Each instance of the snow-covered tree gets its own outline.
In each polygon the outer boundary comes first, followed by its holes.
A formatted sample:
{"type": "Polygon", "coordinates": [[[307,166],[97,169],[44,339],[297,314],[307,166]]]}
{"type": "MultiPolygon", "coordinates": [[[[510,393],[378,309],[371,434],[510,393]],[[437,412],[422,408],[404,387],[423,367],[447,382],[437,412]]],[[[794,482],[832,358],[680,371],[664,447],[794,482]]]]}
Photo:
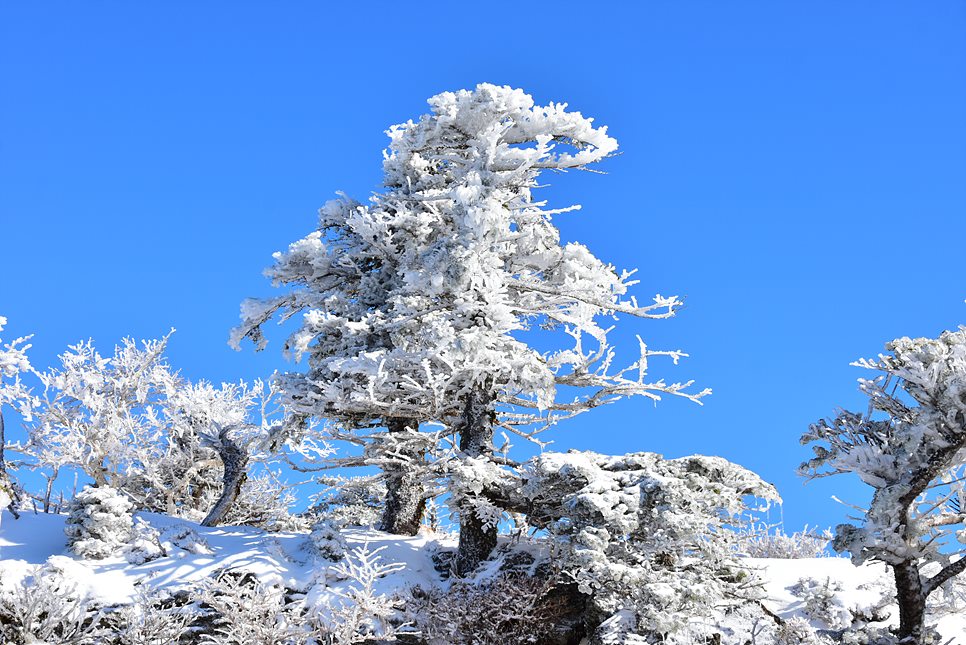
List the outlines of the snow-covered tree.
{"type": "Polygon", "coordinates": [[[886,344],[887,353],[873,360],[859,360],[855,365],[881,373],[873,378],[859,380],[861,391],[870,398],[866,413],[841,412],[834,418],[814,423],[801,441],[814,444],[815,457],[802,465],[802,472],[810,478],[852,472],[875,491],[870,504],[861,514],[859,525],[839,524],[832,547],[841,552],[848,551],[856,564],[874,559],[891,566],[895,579],[900,622],[898,636],[903,643],[918,644],[925,641],[926,598],[966,569],[966,520],[966,328],[944,333],[938,338],[901,338],[886,344]]]}
{"type": "MultiPolygon", "coordinates": [[[[267,301],[246,301],[233,343],[247,336],[262,345],[261,327],[272,318],[302,314],[302,324],[285,345],[296,357],[308,354],[309,370],[284,376],[281,385],[292,405],[310,414],[357,420],[356,428],[395,419],[409,431],[386,433],[392,443],[369,460],[411,464],[426,446],[412,422],[438,422],[446,429],[440,435],[454,437],[455,459],[444,465],[447,473],[486,468],[494,475],[493,440],[497,428],[529,437],[555,422],[629,395],[680,395],[696,400],[708,391],[691,392],[686,384],[648,378],[648,359],[661,354],[677,361],[684,353],[652,351],[641,340],[639,357],[627,367],[617,367],[602,319],[621,313],[646,318],[671,317],[682,303],[675,297],[656,296],[651,304],[641,305],[627,291],[635,282],[630,271],[618,272],[578,243],[562,243],[552,217],[579,208],[550,209],[533,194],[543,170],[583,169],[615,152],[618,143],[603,128],[562,104],[539,106],[523,91],[483,84],[472,91],[447,92],[429,99],[432,113],[389,129],[391,143],[384,162],[384,190],[365,205],[343,199],[322,209],[319,229],[280,254],[268,274],[277,285],[294,287],[289,293],[267,301]],[[542,352],[521,339],[521,333],[550,331],[558,349],[542,352]]],[[[488,555],[497,541],[493,511],[463,487],[453,501],[460,506],[461,533],[457,569],[464,574],[488,555]]]]}
{"type": "Polygon", "coordinates": [[[168,340],[167,336],[159,340],[144,341],[140,347],[133,339],[125,339],[109,358],[101,356],[90,341],[78,343],[59,356],[60,366],[37,374],[43,386],[32,420],[26,424],[27,443],[17,448],[37,466],[48,469],[48,497],[53,481],[63,467],[78,467],[98,485],[118,488],[135,473],[162,466],[167,448],[164,440],[166,423],[160,411],[160,403],[166,387],[177,378],[162,357],[168,340]]]}
{"type": "MultiPolygon", "coordinates": [[[[12,483],[6,470],[5,451],[5,425],[3,413],[3,406],[10,406],[29,420],[35,400],[21,379],[21,375],[33,371],[26,353],[31,346],[28,342],[31,336],[17,338],[10,342],[4,343],[0,338],[0,509],[7,508],[17,517],[16,500],[18,496],[16,487],[12,483]]],[[[0,333],[7,324],[7,319],[0,315],[0,333]]]]}
{"type": "MultiPolygon", "coordinates": [[[[298,442],[311,429],[281,407],[276,392],[262,381],[215,386],[207,382],[192,383],[175,372],[163,356],[169,337],[139,343],[126,338],[108,358],[99,354],[91,341],[79,343],[60,356],[60,366],[38,374],[44,389],[26,426],[27,442],[16,448],[28,458],[28,465],[44,470],[48,478],[46,501],[59,472],[66,467],[78,468],[98,485],[123,489],[139,509],[181,516],[213,525],[229,519],[237,509],[239,496],[248,493],[244,517],[275,517],[285,495],[280,486],[272,486],[271,473],[263,469],[260,480],[245,483],[252,466],[266,464],[288,445],[298,442]]],[[[299,449],[325,455],[325,445],[311,443],[299,449]]]]}
{"type": "MultiPolygon", "coordinates": [[[[279,404],[274,388],[257,379],[252,385],[223,383],[219,388],[205,381],[194,384],[183,382],[170,386],[163,404],[165,416],[171,421],[169,433],[186,454],[193,455],[205,450],[214,452],[222,470],[222,485],[217,499],[201,523],[207,526],[216,526],[224,521],[241,493],[247,480],[250,464],[256,460],[263,460],[280,451],[285,443],[302,427],[301,420],[286,413],[279,404]],[[251,418],[257,409],[257,420],[251,418]]],[[[190,467],[196,467],[201,460],[196,457],[190,460],[190,467]]]]}

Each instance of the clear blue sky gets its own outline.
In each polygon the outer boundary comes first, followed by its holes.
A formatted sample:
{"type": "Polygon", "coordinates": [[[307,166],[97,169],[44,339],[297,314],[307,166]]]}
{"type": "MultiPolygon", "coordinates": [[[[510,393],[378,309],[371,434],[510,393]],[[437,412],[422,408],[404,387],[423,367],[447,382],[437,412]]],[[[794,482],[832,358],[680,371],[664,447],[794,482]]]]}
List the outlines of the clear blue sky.
{"type": "Polygon", "coordinates": [[[260,273],[277,250],[314,228],[316,208],[340,189],[361,198],[378,187],[385,127],[423,113],[427,96],[485,81],[523,87],[540,102],[562,101],[608,125],[624,153],[605,163],[606,176],[581,173],[550,177],[546,196],[558,207],[579,201],[585,210],[558,219],[564,233],[620,267],[640,267],[639,295],[678,293],[689,306],[672,322],[624,320],[619,344],[632,353],[639,332],[655,347],[681,348],[693,354],[681,367],[653,371],[669,378],[692,378],[716,391],[707,403],[626,401],[584,416],[555,430],[556,448],[720,454],[754,469],[780,488],[789,526],[838,523],[846,513],[829,495],[862,502],[862,487],[828,480],[803,486],[794,469],[809,454],[797,442],[808,423],[842,406],[861,404],[850,360],[880,351],[883,342],[900,335],[935,335],[966,321],[963,243],[966,235],[966,6],[959,2],[723,2],[679,2],[345,3],[294,2],[4,3],[0,12],[0,313],[10,318],[9,334],[34,332],[33,362],[44,367],[70,342],[92,336],[106,352],[121,336],[154,337],[175,326],[170,358],[187,376],[218,381],[263,375],[283,365],[275,342],[262,354],[230,351],[225,342],[242,298],[272,293],[260,273]]]}

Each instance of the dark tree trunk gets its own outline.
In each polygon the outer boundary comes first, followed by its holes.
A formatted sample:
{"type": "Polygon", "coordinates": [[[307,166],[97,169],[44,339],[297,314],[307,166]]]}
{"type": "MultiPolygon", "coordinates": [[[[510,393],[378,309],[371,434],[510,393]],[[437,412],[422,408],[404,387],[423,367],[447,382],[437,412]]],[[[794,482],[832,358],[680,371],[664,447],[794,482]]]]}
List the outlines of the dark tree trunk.
{"type": "Polygon", "coordinates": [[[8,490],[11,500],[7,507],[9,511],[15,519],[19,519],[19,513],[16,508],[19,496],[7,474],[6,468],[4,451],[5,443],[5,428],[2,410],[0,410],[0,485],[4,485],[8,490]]]}
{"type": "Polygon", "coordinates": [[[924,630],[926,603],[926,595],[916,562],[907,562],[893,566],[899,609],[900,625],[898,635],[900,642],[904,645],[920,645],[924,630]]]}
{"type": "MultiPolygon", "coordinates": [[[[413,460],[409,463],[401,463],[384,466],[387,491],[385,506],[379,525],[380,530],[399,535],[415,535],[418,531],[426,505],[425,491],[421,480],[419,463],[425,458],[423,454],[407,455],[413,460]]],[[[410,419],[391,419],[386,422],[389,433],[405,432],[408,428],[418,428],[418,421],[410,419]]]]}
{"type": "MultiPolygon", "coordinates": [[[[494,433],[495,416],[492,405],[492,399],[479,390],[475,390],[468,396],[460,422],[460,448],[464,455],[470,457],[478,457],[492,454],[492,441],[494,433]]],[[[471,506],[465,505],[460,510],[460,530],[458,550],[455,560],[455,571],[460,577],[471,572],[483,561],[489,557],[497,543],[497,526],[486,527],[483,520],[479,518],[471,506]]]]}
{"type": "Polygon", "coordinates": [[[203,521],[201,525],[210,527],[218,525],[223,522],[232,506],[239,496],[241,489],[247,478],[247,470],[249,458],[248,452],[227,436],[227,432],[223,431],[219,434],[220,442],[215,448],[224,467],[223,482],[223,487],[220,497],[203,521]]]}

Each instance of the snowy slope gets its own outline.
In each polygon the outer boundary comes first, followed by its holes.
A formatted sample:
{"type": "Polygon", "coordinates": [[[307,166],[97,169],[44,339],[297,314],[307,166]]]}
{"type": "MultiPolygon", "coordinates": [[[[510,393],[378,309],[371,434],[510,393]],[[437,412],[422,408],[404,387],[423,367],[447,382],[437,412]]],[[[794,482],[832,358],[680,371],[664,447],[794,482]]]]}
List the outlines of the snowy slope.
{"type": "MultiPolygon", "coordinates": [[[[141,564],[130,564],[122,556],[99,560],[84,560],[67,551],[64,530],[65,515],[23,513],[18,521],[4,511],[0,528],[0,588],[18,583],[35,566],[51,561],[77,581],[81,590],[92,598],[107,604],[127,603],[134,595],[136,585],[147,585],[155,589],[175,590],[214,576],[223,569],[248,572],[267,582],[280,583],[291,589],[308,590],[316,579],[326,579],[325,570],[331,563],[313,558],[306,534],[288,533],[269,533],[253,528],[236,526],[211,528],[157,514],[137,514],[153,527],[163,532],[166,527],[189,527],[199,535],[207,546],[198,553],[172,547],[169,556],[141,564]]],[[[431,557],[436,540],[425,536],[406,538],[373,530],[351,529],[343,533],[350,548],[368,545],[369,550],[382,549],[380,556],[385,563],[405,562],[405,569],[382,578],[377,592],[387,593],[417,585],[427,587],[439,583],[439,575],[434,569],[431,557]]]]}
{"type": "MultiPolygon", "coordinates": [[[[17,521],[4,512],[0,526],[0,589],[16,584],[36,565],[52,563],[77,582],[79,591],[105,604],[124,604],[134,597],[138,585],[172,591],[206,579],[225,569],[250,572],[265,581],[308,592],[309,602],[320,602],[340,589],[338,576],[327,575],[331,563],[313,557],[307,534],[270,533],[247,527],[208,528],[162,515],[142,514],[138,516],[163,533],[169,527],[190,528],[201,538],[201,546],[193,552],[168,545],[169,555],[143,564],[131,564],[119,557],[102,560],[84,560],[67,552],[64,531],[64,516],[26,513],[17,521]]],[[[889,577],[884,565],[874,564],[856,568],[847,558],[820,558],[816,559],[748,559],[748,564],[763,578],[767,599],[764,606],[783,618],[798,616],[812,618],[797,586],[803,578],[825,583],[835,590],[831,610],[847,617],[849,608],[868,608],[889,592],[889,577]]],[[[381,580],[377,592],[389,594],[419,585],[424,588],[448,584],[434,567],[432,555],[438,548],[454,548],[452,540],[422,535],[406,538],[366,529],[351,529],[344,533],[350,548],[367,545],[370,550],[379,549],[384,563],[402,563],[406,566],[381,580]]],[[[966,645],[966,614],[946,616],[939,623],[945,638],[966,645]]],[[[895,617],[898,611],[893,607],[888,610],[895,617]]]]}

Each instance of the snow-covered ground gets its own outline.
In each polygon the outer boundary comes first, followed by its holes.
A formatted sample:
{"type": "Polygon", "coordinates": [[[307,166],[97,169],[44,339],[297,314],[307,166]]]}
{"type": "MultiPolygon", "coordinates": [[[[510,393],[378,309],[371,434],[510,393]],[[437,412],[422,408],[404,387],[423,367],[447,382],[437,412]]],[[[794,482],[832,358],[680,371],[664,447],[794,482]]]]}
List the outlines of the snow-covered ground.
{"type": "MultiPolygon", "coordinates": [[[[166,542],[167,556],[136,565],[120,557],[86,561],[67,551],[63,515],[24,513],[18,521],[4,511],[0,525],[0,588],[10,588],[31,572],[32,568],[49,562],[75,582],[79,592],[104,604],[123,604],[135,597],[139,586],[172,591],[192,585],[227,569],[252,573],[261,580],[308,592],[308,599],[321,600],[341,584],[339,577],[326,575],[326,563],[313,556],[308,534],[270,533],[247,527],[207,528],[187,521],[154,514],[138,514],[164,537],[189,527],[200,539],[183,549],[166,542]]],[[[801,616],[812,619],[813,625],[822,627],[803,596],[801,581],[810,578],[816,586],[832,590],[831,602],[825,604],[827,618],[848,617],[850,609],[873,607],[889,589],[889,576],[884,566],[878,564],[856,567],[847,558],[817,558],[809,559],[748,559],[748,564],[763,578],[767,598],[764,606],[782,618],[801,616]]],[[[399,563],[405,565],[381,579],[377,591],[388,595],[417,585],[426,588],[448,584],[434,566],[432,556],[438,549],[455,547],[451,539],[444,536],[400,537],[373,530],[350,529],[343,532],[349,548],[379,549],[383,563],[399,563]]],[[[966,613],[942,617],[939,626],[945,638],[966,645],[966,613]]],[[[896,617],[895,607],[886,610],[896,617]]]]}
{"type": "MultiPolygon", "coordinates": [[[[212,577],[224,569],[250,572],[265,582],[282,584],[291,589],[307,590],[324,575],[319,559],[313,557],[308,534],[288,533],[267,533],[258,529],[236,526],[209,528],[184,520],[146,513],[136,515],[161,532],[163,543],[166,528],[190,527],[202,540],[190,550],[167,545],[168,555],[142,564],[132,564],[120,556],[97,560],[84,560],[67,550],[63,515],[23,513],[17,521],[4,510],[0,524],[0,589],[17,583],[36,566],[51,562],[77,582],[79,591],[105,604],[122,604],[133,598],[139,585],[174,591],[212,577]]],[[[383,563],[405,563],[405,569],[389,574],[380,581],[378,592],[387,593],[417,585],[428,587],[439,583],[440,577],[431,558],[436,546],[455,546],[426,536],[402,537],[373,530],[348,529],[343,533],[349,549],[367,546],[370,551],[378,550],[383,563]]]]}

